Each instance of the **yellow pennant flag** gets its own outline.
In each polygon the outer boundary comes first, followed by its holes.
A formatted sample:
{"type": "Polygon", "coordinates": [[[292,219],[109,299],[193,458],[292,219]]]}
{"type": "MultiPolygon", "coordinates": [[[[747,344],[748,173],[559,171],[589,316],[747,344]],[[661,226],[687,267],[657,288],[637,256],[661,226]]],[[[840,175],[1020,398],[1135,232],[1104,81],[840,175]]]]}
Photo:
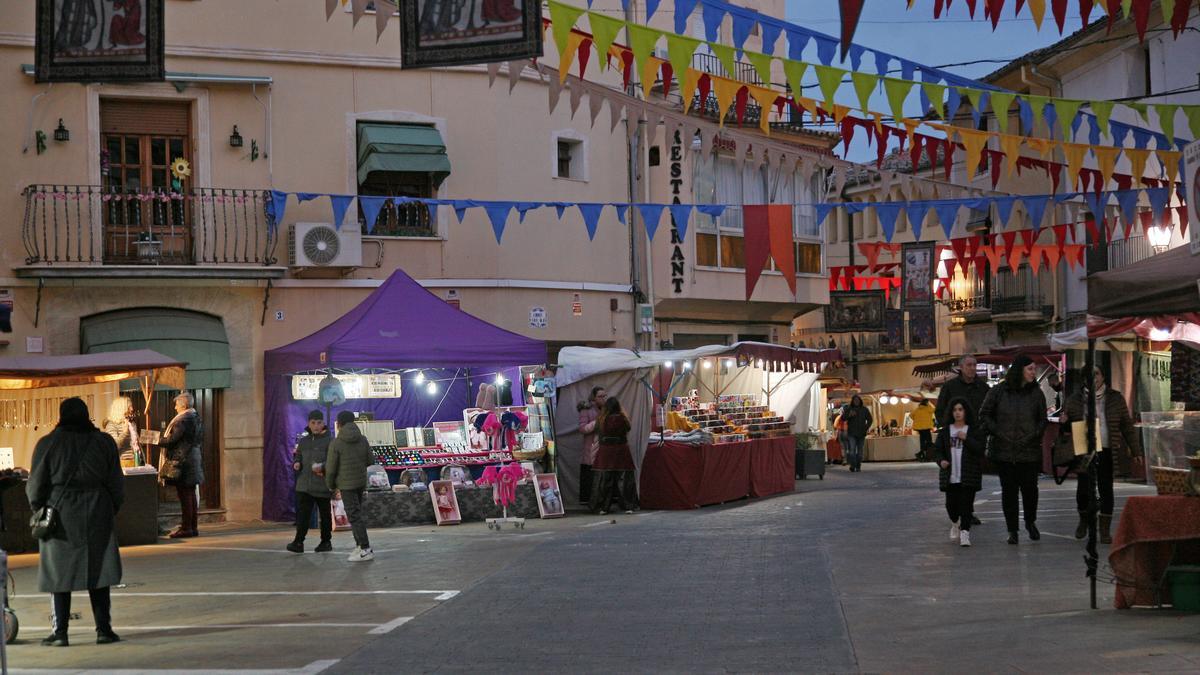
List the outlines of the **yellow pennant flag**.
{"type": "Polygon", "coordinates": [[[742,83],[724,78],[710,75],[714,94],[717,100],[719,109],[719,125],[723,127],[725,118],[738,92],[743,87],[742,83]]]}
{"type": "Polygon", "coordinates": [[[1182,155],[1182,153],[1178,151],[1155,150],[1156,154],[1159,160],[1162,164],[1168,178],[1168,182],[1173,184],[1178,179],[1179,166],[1182,155]]]}
{"type": "Polygon", "coordinates": [[[560,84],[566,81],[568,73],[576,58],[577,53],[585,37],[578,33],[572,32],[568,35],[565,47],[560,59],[559,74],[560,84]]]}
{"type": "Polygon", "coordinates": [[[1061,145],[1066,159],[1069,189],[1073,189],[1076,186],[1084,158],[1090,148],[1088,145],[1063,142],[1061,145]]]}
{"type": "Polygon", "coordinates": [[[871,113],[875,122],[876,130],[877,134],[882,135],[883,131],[883,114],[878,112],[871,113]]]}
{"type": "Polygon", "coordinates": [[[761,108],[760,119],[760,128],[764,134],[769,134],[769,114],[779,93],[774,90],[763,87],[748,85],[747,87],[750,95],[754,98],[761,108]]]}
{"type": "Polygon", "coordinates": [[[1035,21],[1036,28],[1040,31],[1045,14],[1046,5],[1045,4],[1045,0],[1029,0],[1028,2],[1033,20],[1035,21]]]}
{"type": "Polygon", "coordinates": [[[1043,159],[1047,159],[1055,146],[1059,142],[1049,139],[1029,137],[1024,139],[1026,144],[1033,150],[1039,153],[1043,159]]]}
{"type": "Polygon", "coordinates": [[[966,151],[966,174],[969,178],[974,176],[978,168],[980,162],[982,150],[991,136],[986,131],[972,130],[960,128],[957,131],[966,151]]]}
{"type": "Polygon", "coordinates": [[[680,92],[683,99],[683,109],[685,114],[690,110],[692,102],[695,96],[699,81],[703,73],[697,69],[687,68],[680,92]]]}
{"type": "Polygon", "coordinates": [[[903,147],[912,148],[911,144],[915,138],[916,130],[920,123],[919,121],[905,119],[903,121],[907,135],[908,144],[903,147]]]}
{"type": "MultiPolygon", "coordinates": [[[[645,99],[650,99],[650,94],[657,79],[662,65],[664,61],[655,57],[648,57],[641,69],[641,81],[645,99]]],[[[667,83],[663,82],[664,90],[667,86],[667,83]]]]}
{"type": "Polygon", "coordinates": [[[813,118],[817,117],[818,106],[815,100],[811,98],[798,96],[794,96],[793,98],[795,102],[813,118]]]}
{"type": "Polygon", "coordinates": [[[1111,178],[1121,150],[1121,148],[1116,147],[1096,146],[1093,149],[1102,178],[1103,185],[1107,185],[1111,178]]]}
{"type": "Polygon", "coordinates": [[[832,111],[835,123],[840,125],[842,121],[851,111],[849,107],[838,104],[832,104],[832,111]]]}
{"type": "Polygon", "coordinates": [[[1126,148],[1125,152],[1130,161],[1131,167],[1131,174],[1134,179],[1134,187],[1141,185],[1143,181],[1150,151],[1148,150],[1132,148],[1126,148]]]}
{"type": "Polygon", "coordinates": [[[1020,156],[1020,150],[1023,139],[1022,137],[1013,135],[1001,135],[1000,141],[1001,150],[1005,153],[1006,157],[1007,175],[1011,177],[1015,169],[1020,156]]]}

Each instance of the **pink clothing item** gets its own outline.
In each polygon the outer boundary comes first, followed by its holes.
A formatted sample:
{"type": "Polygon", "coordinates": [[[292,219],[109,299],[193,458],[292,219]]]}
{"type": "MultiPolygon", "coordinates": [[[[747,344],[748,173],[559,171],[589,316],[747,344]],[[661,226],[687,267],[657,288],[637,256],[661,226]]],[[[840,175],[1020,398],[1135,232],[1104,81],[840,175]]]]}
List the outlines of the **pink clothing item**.
{"type": "Polygon", "coordinates": [[[593,406],[579,412],[579,428],[583,436],[581,464],[589,466],[594,464],[598,448],[598,435],[596,427],[599,411],[593,406]]]}
{"type": "Polygon", "coordinates": [[[505,507],[516,501],[516,491],[517,483],[523,476],[523,471],[519,463],[514,462],[500,467],[494,465],[486,467],[477,484],[491,484],[493,488],[493,499],[495,503],[505,507]]]}

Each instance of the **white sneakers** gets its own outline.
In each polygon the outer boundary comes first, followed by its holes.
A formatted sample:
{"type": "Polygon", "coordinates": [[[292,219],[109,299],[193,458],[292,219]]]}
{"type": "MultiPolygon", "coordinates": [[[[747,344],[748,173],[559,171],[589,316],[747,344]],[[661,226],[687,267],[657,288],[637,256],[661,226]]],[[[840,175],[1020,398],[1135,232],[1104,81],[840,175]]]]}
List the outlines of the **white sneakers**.
{"type": "Polygon", "coordinates": [[[959,543],[961,547],[967,547],[971,546],[969,531],[961,530],[959,536],[959,543]]]}
{"type": "Polygon", "coordinates": [[[360,562],[372,560],[374,556],[372,548],[362,549],[357,546],[348,558],[348,561],[353,562],[360,562]]]}
{"type": "Polygon", "coordinates": [[[958,522],[954,521],[951,527],[949,532],[949,536],[950,540],[960,540],[960,528],[958,522]]]}

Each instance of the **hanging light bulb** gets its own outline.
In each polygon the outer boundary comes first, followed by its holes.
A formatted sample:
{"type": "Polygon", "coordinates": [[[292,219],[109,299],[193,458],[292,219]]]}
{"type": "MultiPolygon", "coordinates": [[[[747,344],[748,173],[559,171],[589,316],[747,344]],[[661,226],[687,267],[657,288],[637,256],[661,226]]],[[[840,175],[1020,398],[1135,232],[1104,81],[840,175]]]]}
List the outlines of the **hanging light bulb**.
{"type": "Polygon", "coordinates": [[[691,370],[692,366],[691,362],[687,361],[683,362],[683,370],[688,371],[686,370],[691,370]]]}
{"type": "Polygon", "coordinates": [[[726,367],[732,367],[735,365],[735,361],[732,359],[726,359],[725,363],[726,367]]]}
{"type": "Polygon", "coordinates": [[[669,369],[673,367],[673,362],[671,361],[665,361],[664,363],[664,367],[669,369]]]}
{"type": "Polygon", "coordinates": [[[711,369],[712,365],[711,361],[710,361],[704,360],[706,361],[702,361],[703,367],[705,369],[711,369]]]}
{"type": "Polygon", "coordinates": [[[900,398],[900,403],[905,404],[909,404],[911,403],[911,399],[909,397],[905,396],[900,398]]]}
{"type": "Polygon", "coordinates": [[[497,373],[495,381],[496,385],[503,385],[506,381],[502,373],[497,373]]]}
{"type": "Polygon", "coordinates": [[[760,358],[757,362],[757,367],[761,370],[764,366],[764,361],[760,358]]]}
{"type": "Polygon", "coordinates": [[[436,395],[438,392],[438,384],[434,381],[429,381],[426,386],[426,390],[429,395],[436,395]]]}
{"type": "Polygon", "coordinates": [[[425,382],[425,375],[423,371],[419,371],[414,379],[415,383],[419,385],[425,382]]]}

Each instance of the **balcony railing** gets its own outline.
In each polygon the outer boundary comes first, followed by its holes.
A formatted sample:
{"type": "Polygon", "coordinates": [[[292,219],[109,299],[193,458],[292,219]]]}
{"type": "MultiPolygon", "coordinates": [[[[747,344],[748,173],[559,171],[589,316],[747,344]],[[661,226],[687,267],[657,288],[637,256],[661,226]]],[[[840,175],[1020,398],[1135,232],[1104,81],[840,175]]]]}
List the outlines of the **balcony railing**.
{"type": "MultiPolygon", "coordinates": [[[[1038,318],[1048,318],[1053,316],[1053,300],[1048,294],[1047,286],[1043,285],[1039,277],[1033,274],[1029,266],[1018,268],[1015,273],[1007,269],[1000,271],[993,279],[993,283],[990,306],[993,318],[1001,317],[1005,315],[1033,315],[1038,318]]],[[[1054,274],[1045,274],[1046,278],[1052,282],[1054,274]]]]}
{"type": "Polygon", "coordinates": [[[696,70],[749,84],[762,86],[763,82],[752,64],[739,61],[734,61],[734,72],[730,73],[714,54],[696,53],[693,57],[693,66],[696,70]]]}
{"type": "Polygon", "coordinates": [[[264,190],[195,188],[176,193],[150,188],[114,189],[83,185],[30,185],[24,190],[25,206],[22,233],[27,265],[86,264],[119,265],[144,264],[184,265],[274,265],[277,228],[269,226],[265,210],[270,194],[264,190]]]}

